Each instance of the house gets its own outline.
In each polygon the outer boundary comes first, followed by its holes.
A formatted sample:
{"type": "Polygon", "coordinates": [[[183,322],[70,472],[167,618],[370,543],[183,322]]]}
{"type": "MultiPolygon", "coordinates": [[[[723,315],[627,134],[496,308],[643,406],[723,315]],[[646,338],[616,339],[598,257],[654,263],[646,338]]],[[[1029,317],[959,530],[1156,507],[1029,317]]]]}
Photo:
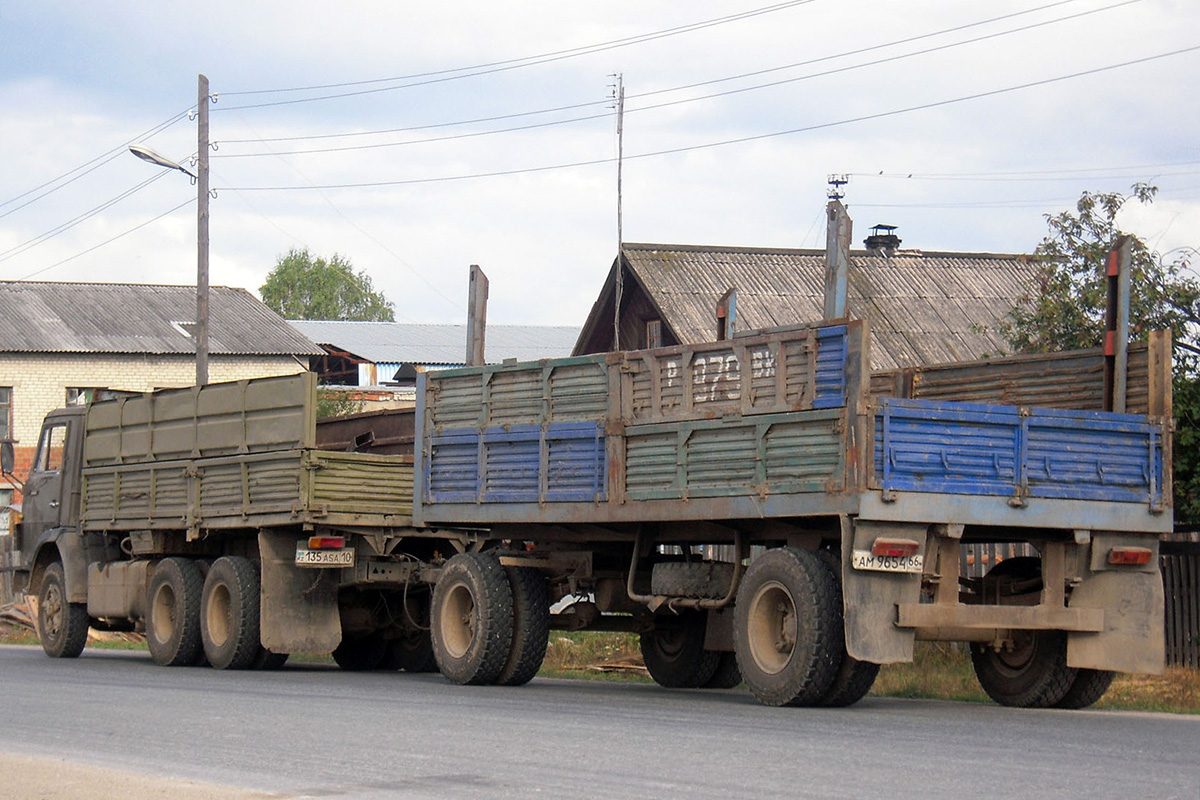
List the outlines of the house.
{"type": "MultiPolygon", "coordinates": [[[[294,320],[289,323],[304,336],[321,345],[325,354],[314,366],[323,384],[358,386],[401,385],[414,386],[417,368],[440,368],[464,365],[466,356],[467,329],[465,325],[343,321],[308,321],[294,320]]],[[[485,350],[487,363],[499,363],[508,359],[526,361],[570,355],[579,334],[576,326],[489,325],[485,329],[485,350]]]]}
{"type": "MultiPolygon", "coordinates": [[[[16,443],[17,475],[24,475],[31,460],[43,416],[56,407],[90,400],[98,390],[146,391],[195,383],[195,345],[192,334],[196,312],[196,288],[188,286],[35,282],[0,282],[0,438],[16,443]]],[[[291,373],[308,369],[308,358],[324,353],[244,289],[211,286],[209,301],[209,375],[212,382],[291,373]]]]}
{"type": "MultiPolygon", "coordinates": [[[[729,289],[736,289],[736,329],[751,330],[818,321],[823,315],[826,257],[825,249],[786,249],[650,244],[624,244],[572,350],[577,355],[612,350],[617,269],[622,271],[620,348],[633,349],[710,341],[718,338],[716,304],[729,289]]],[[[983,358],[1007,351],[1006,341],[996,330],[1037,275],[1038,266],[1031,256],[903,250],[878,247],[850,252],[847,307],[849,317],[869,320],[872,336],[872,361],[875,369],[983,358]]]]}

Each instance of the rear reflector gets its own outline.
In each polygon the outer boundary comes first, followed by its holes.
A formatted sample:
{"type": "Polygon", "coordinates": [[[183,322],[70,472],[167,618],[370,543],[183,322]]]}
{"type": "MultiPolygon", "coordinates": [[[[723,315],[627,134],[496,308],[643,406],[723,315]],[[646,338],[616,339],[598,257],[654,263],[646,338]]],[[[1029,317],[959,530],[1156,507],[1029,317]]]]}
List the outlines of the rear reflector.
{"type": "Polygon", "coordinates": [[[915,555],[919,548],[919,544],[916,540],[892,538],[877,538],[874,542],[871,551],[872,555],[886,557],[907,557],[915,555]]]}
{"type": "Polygon", "coordinates": [[[1128,566],[1140,566],[1150,563],[1153,553],[1151,549],[1140,547],[1117,547],[1110,550],[1107,558],[1109,565],[1128,566]]]}
{"type": "Polygon", "coordinates": [[[345,537],[341,536],[315,536],[309,538],[308,543],[309,549],[317,550],[324,549],[342,549],[345,545],[345,537]]]}

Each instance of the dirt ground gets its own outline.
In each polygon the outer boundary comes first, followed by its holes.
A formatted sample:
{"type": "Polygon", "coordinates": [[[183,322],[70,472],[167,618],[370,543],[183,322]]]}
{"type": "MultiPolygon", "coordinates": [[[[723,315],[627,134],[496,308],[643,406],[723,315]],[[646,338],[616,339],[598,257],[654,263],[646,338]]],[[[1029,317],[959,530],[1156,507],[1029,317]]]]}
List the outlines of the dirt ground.
{"type": "Polygon", "coordinates": [[[119,797],[125,800],[277,800],[285,795],[249,791],[223,785],[171,779],[108,768],[101,768],[48,757],[38,757],[0,753],[0,800],[106,800],[119,797]]]}

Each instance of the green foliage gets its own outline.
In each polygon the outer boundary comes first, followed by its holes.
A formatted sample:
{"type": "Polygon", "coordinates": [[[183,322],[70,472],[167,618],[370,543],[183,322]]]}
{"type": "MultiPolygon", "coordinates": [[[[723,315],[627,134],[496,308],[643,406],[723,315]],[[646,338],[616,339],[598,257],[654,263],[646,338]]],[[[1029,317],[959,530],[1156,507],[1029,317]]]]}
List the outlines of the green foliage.
{"type": "Polygon", "coordinates": [[[293,248],[278,261],[259,290],[263,303],[287,319],[382,321],[394,321],[393,304],[381,293],[374,290],[369,276],[363,271],[355,272],[350,262],[335,253],[330,259],[313,257],[307,249],[299,250],[293,248]]]}
{"type": "Polygon", "coordinates": [[[317,394],[316,417],[322,419],[359,413],[363,410],[364,403],[353,399],[348,392],[318,387],[317,394]]]}
{"type": "MultiPolygon", "coordinates": [[[[1048,352],[1100,346],[1103,342],[1106,295],[1105,267],[1108,252],[1123,233],[1116,224],[1117,213],[1131,200],[1146,204],[1152,203],[1157,187],[1135,183],[1130,194],[1084,192],[1074,210],[1046,216],[1049,232],[1034,252],[1043,266],[1036,284],[1002,329],[1012,347],[1019,352],[1048,352]]],[[[1174,440],[1175,522],[1200,523],[1200,368],[1200,328],[1200,282],[1186,274],[1195,249],[1186,248],[1170,262],[1135,236],[1131,236],[1132,294],[1130,312],[1130,337],[1136,340],[1153,330],[1171,330],[1176,348],[1173,392],[1176,429],[1174,440]]]]}

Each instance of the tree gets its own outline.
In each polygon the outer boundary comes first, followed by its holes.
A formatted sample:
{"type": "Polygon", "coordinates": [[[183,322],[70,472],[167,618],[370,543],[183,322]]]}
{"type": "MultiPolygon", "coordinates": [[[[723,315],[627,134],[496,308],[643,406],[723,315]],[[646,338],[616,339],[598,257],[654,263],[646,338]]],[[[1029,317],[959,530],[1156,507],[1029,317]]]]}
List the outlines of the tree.
{"type": "Polygon", "coordinates": [[[307,248],[300,250],[293,248],[278,261],[259,290],[263,303],[287,319],[394,321],[393,304],[381,293],[374,290],[369,276],[363,271],[355,272],[349,261],[336,254],[328,260],[311,255],[307,248]]]}
{"type": "MultiPolygon", "coordinates": [[[[1135,183],[1130,194],[1083,192],[1074,210],[1046,216],[1049,232],[1034,252],[1043,265],[1037,281],[1002,328],[1012,347],[1019,352],[1046,352],[1099,346],[1103,342],[1106,295],[1105,265],[1108,252],[1122,232],[1115,221],[1119,212],[1130,200],[1149,205],[1157,192],[1156,186],[1135,183]]],[[[1200,364],[1200,283],[1186,273],[1196,249],[1185,248],[1169,261],[1136,236],[1131,236],[1132,291],[1130,313],[1130,336],[1136,340],[1152,330],[1170,329],[1176,346],[1173,387],[1176,428],[1173,466],[1176,523],[1200,523],[1200,364]]]]}

